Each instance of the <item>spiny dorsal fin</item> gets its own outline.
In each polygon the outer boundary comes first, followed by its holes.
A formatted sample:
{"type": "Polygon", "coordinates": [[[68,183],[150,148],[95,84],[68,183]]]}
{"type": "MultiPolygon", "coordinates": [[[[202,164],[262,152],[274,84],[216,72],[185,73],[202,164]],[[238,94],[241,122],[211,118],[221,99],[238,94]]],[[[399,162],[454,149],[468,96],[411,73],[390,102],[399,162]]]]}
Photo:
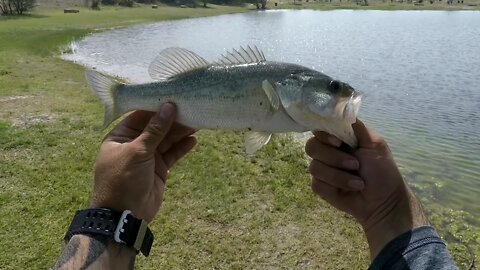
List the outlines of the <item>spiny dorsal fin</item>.
{"type": "Polygon", "coordinates": [[[248,64],[264,62],[266,61],[264,54],[255,46],[252,49],[249,45],[245,50],[242,46],[239,50],[234,50],[225,54],[227,55],[222,55],[219,60],[214,64],[218,65],[227,65],[225,66],[231,65],[248,64]]]}
{"type": "Polygon", "coordinates": [[[277,111],[280,105],[280,99],[277,93],[272,85],[268,80],[264,80],[262,83],[262,88],[267,96],[273,111],[277,111]]]}
{"type": "Polygon", "coordinates": [[[246,132],[245,137],[245,143],[246,151],[247,155],[252,155],[261,148],[265,145],[267,144],[271,137],[271,133],[266,132],[254,131],[249,131],[251,132],[246,132]]]}
{"type": "Polygon", "coordinates": [[[148,71],[151,78],[155,80],[167,80],[177,75],[190,71],[197,69],[202,68],[209,66],[209,63],[205,59],[190,51],[182,48],[172,47],[163,50],[153,61],[150,65],[148,71]]]}

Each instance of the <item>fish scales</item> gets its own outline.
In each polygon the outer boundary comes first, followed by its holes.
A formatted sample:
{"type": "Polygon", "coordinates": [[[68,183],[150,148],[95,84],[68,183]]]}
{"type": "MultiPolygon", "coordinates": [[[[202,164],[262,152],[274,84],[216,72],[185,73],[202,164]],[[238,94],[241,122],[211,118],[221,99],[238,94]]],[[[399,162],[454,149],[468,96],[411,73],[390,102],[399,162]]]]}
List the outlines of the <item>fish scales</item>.
{"type": "Polygon", "coordinates": [[[262,52],[255,48],[248,47],[226,53],[216,63],[209,63],[201,57],[190,51],[180,48],[167,48],[161,52],[149,67],[149,74],[155,82],[136,85],[123,84],[108,76],[91,70],[86,72],[87,82],[105,106],[104,127],[108,126],[113,120],[130,111],[137,110],[157,111],[160,105],[165,102],[175,102],[178,113],[177,121],[192,128],[227,129],[235,130],[247,129],[245,146],[248,154],[252,154],[268,142],[272,133],[313,131],[320,130],[333,134],[354,148],[357,142],[351,124],[355,122],[362,96],[348,84],[334,79],[320,72],[296,64],[266,61],[262,52]]]}
{"type": "Polygon", "coordinates": [[[197,129],[205,128],[250,129],[278,132],[284,132],[295,131],[300,132],[308,130],[290,118],[284,110],[273,112],[270,103],[261,86],[265,79],[275,81],[295,70],[299,70],[301,66],[270,62],[260,64],[240,65],[227,68],[211,67],[193,71],[170,80],[140,85],[126,85],[118,89],[117,103],[121,112],[126,112],[139,109],[144,109],[155,111],[162,102],[174,102],[178,109],[178,121],[197,129]]]}

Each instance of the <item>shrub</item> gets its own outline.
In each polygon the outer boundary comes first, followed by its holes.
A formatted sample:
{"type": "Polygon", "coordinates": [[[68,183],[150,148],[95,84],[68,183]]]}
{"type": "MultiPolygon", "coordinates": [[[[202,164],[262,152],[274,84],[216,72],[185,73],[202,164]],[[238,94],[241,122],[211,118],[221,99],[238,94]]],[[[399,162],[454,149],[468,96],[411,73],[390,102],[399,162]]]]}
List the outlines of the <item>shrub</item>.
{"type": "Polygon", "coordinates": [[[96,10],[100,10],[100,4],[101,0],[91,0],[91,3],[89,5],[92,9],[96,10]]]}
{"type": "Polygon", "coordinates": [[[129,7],[133,7],[133,6],[135,2],[132,0],[120,0],[118,3],[119,5],[129,7]]]}
{"type": "Polygon", "coordinates": [[[104,5],[114,5],[118,4],[118,0],[103,0],[100,2],[104,5]]]}

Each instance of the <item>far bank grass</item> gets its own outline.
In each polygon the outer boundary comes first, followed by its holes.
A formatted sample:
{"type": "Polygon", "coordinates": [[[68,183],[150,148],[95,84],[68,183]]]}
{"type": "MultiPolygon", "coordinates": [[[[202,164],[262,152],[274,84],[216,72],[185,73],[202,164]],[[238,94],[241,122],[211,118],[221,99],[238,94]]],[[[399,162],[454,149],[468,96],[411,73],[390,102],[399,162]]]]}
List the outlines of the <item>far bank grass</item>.
{"type": "Polygon", "coordinates": [[[379,0],[372,1],[368,1],[368,5],[357,4],[356,1],[339,0],[325,1],[315,1],[311,0],[307,1],[295,1],[291,0],[287,1],[274,1],[269,1],[267,7],[273,9],[301,9],[324,10],[346,9],[351,10],[444,10],[448,11],[461,10],[480,10],[480,1],[476,0],[464,1],[464,4],[458,3],[457,5],[457,0],[451,5],[447,5],[445,1],[440,1],[436,0],[432,3],[425,1],[415,4],[412,2],[403,1],[402,3],[395,1],[377,1],[379,0]]]}
{"type": "MultiPolygon", "coordinates": [[[[64,14],[59,11],[44,11],[22,18],[0,18],[0,217],[0,269],[47,269],[52,266],[63,246],[62,238],[74,212],[88,205],[95,154],[104,135],[101,128],[103,108],[86,86],[82,67],[57,58],[62,46],[88,33],[102,29],[161,20],[194,17],[248,11],[244,8],[212,6],[208,9],[163,8],[156,10],[145,7],[132,9],[108,8],[101,11],[81,10],[80,14],[64,14]]],[[[368,252],[364,237],[358,225],[347,216],[333,209],[311,193],[303,149],[286,137],[277,137],[253,158],[244,157],[242,135],[230,132],[202,131],[198,133],[199,147],[172,171],[161,212],[152,225],[156,239],[150,258],[139,257],[139,269],[266,269],[365,269],[368,265],[368,252]]],[[[466,270],[471,258],[461,243],[466,242],[479,257],[480,242],[477,230],[463,222],[470,217],[463,213],[427,207],[433,222],[449,240],[457,262],[466,270]]]]}

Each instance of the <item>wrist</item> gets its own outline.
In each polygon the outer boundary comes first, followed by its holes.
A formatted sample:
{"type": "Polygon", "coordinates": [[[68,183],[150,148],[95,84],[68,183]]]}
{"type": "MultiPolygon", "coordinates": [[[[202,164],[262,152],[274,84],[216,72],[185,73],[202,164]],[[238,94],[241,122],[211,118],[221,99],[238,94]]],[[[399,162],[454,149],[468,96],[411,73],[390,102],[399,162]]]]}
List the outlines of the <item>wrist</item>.
{"type": "Polygon", "coordinates": [[[374,221],[368,222],[362,225],[369,245],[371,258],[372,261],[386,245],[400,235],[415,228],[427,225],[429,224],[425,217],[419,203],[409,188],[406,185],[400,196],[393,196],[390,203],[387,203],[387,206],[383,208],[380,214],[372,215],[374,221]]]}
{"type": "Polygon", "coordinates": [[[86,233],[82,234],[77,234],[73,236],[67,244],[73,241],[88,242],[91,247],[93,243],[101,244],[108,253],[115,254],[116,258],[126,258],[130,260],[131,257],[136,257],[137,253],[135,249],[116,242],[108,237],[102,235],[98,235],[86,233]]]}
{"type": "Polygon", "coordinates": [[[148,256],[153,242],[154,237],[145,220],[139,219],[132,215],[130,211],[126,210],[122,212],[118,212],[110,209],[102,208],[91,208],[77,211],[73,219],[65,236],[65,240],[69,241],[71,237],[78,234],[91,236],[92,239],[105,239],[105,242],[113,242],[117,245],[121,245],[139,252],[141,251],[145,256],[148,256]]]}
{"type": "Polygon", "coordinates": [[[92,269],[132,269],[135,262],[136,254],[135,250],[119,244],[112,241],[106,237],[101,235],[87,234],[76,234],[67,242],[65,248],[55,265],[53,269],[57,270],[62,269],[92,269]]]}

